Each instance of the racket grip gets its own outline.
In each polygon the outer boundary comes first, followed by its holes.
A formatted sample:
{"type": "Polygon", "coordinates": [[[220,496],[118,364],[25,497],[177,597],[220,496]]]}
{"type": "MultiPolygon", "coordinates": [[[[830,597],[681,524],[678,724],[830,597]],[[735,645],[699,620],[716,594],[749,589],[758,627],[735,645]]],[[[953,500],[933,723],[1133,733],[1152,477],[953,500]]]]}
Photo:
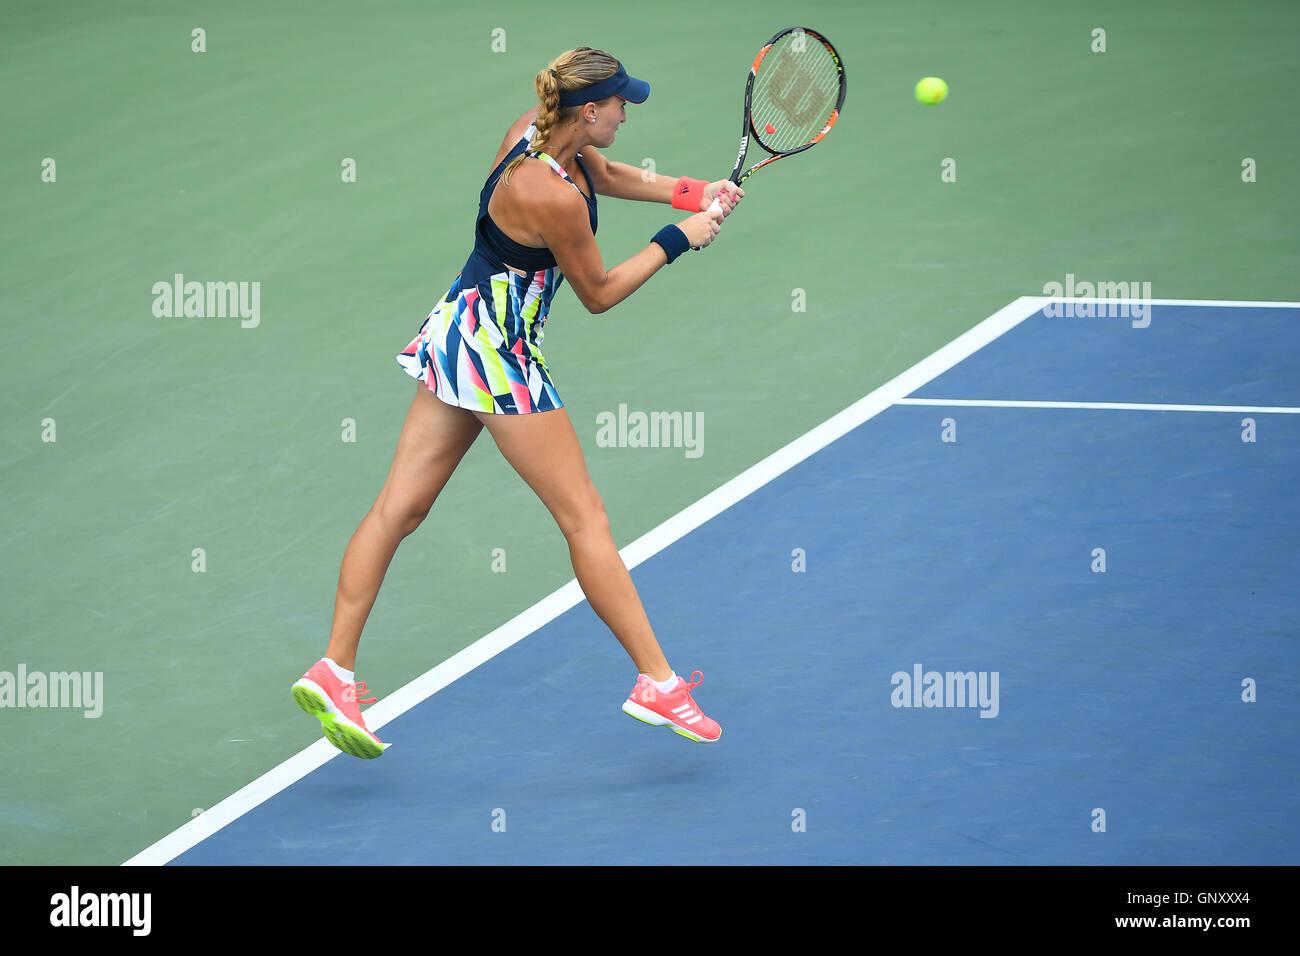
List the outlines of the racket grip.
{"type": "MultiPolygon", "coordinates": [[[[715,198],[710,205],[705,211],[710,214],[715,211],[723,211],[723,208],[719,198],[715,198]]],[[[692,251],[699,251],[701,247],[696,246],[692,246],[692,251]]]]}
{"type": "MultiPolygon", "coordinates": [[[[715,198],[705,212],[711,213],[715,211],[724,211],[719,198],[715,198]]],[[[700,247],[692,247],[692,251],[699,251],[700,247]]]]}

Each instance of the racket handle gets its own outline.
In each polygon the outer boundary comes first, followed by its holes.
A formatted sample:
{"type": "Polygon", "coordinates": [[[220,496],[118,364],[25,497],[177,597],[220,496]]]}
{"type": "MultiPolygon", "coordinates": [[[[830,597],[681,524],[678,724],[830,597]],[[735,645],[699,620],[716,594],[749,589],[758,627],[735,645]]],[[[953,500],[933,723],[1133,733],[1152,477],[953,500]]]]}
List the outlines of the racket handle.
{"type": "MultiPolygon", "coordinates": [[[[724,211],[719,198],[715,198],[705,212],[710,213],[717,211],[721,212],[724,211]]],[[[692,246],[692,251],[699,251],[701,247],[696,246],[692,246]]]]}

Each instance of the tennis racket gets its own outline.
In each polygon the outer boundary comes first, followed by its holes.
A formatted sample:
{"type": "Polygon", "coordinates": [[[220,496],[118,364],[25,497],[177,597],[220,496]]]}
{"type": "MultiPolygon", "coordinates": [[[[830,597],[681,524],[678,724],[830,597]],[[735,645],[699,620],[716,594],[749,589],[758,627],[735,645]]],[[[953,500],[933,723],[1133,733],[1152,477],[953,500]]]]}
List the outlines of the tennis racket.
{"type": "MultiPolygon", "coordinates": [[[[730,181],[739,186],[758,170],[779,159],[807,150],[824,138],[837,121],[846,95],[845,71],[837,51],[821,33],[805,27],[783,29],[763,46],[754,60],[747,80],[740,146],[730,181]],[[742,172],[751,137],[769,156],[742,172]]],[[[715,198],[708,211],[721,210],[721,202],[715,198]]]]}

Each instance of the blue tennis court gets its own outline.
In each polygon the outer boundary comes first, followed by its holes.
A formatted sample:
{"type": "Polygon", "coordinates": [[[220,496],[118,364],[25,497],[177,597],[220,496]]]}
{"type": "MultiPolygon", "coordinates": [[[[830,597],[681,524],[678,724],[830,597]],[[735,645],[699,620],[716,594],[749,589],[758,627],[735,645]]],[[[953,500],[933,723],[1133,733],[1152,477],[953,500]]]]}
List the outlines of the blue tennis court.
{"type": "Polygon", "coordinates": [[[1300,308],[1285,304],[1156,303],[1143,329],[1124,317],[1048,317],[1041,299],[1019,299],[949,358],[883,386],[849,429],[633,567],[632,575],[666,654],[679,673],[704,672],[695,698],[724,728],[720,743],[706,747],[629,719],[618,710],[636,675],[615,638],[582,601],[383,724],[384,758],[365,762],[334,753],[303,717],[303,744],[333,755],[283,787],[253,785],[226,825],[217,807],[133,861],[190,864],[1300,864],[1295,744],[1300,729],[1297,580],[1300,509],[1293,487],[1300,460],[1300,308]]]}

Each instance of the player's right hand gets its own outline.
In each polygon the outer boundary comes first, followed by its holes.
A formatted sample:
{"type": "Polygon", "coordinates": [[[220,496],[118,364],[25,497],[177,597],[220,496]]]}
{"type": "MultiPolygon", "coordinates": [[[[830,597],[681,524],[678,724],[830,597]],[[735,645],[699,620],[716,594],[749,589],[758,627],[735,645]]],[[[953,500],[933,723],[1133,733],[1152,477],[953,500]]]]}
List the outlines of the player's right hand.
{"type": "Polygon", "coordinates": [[[744,194],[744,190],[727,180],[720,180],[705,187],[702,203],[703,207],[706,211],[716,198],[721,206],[725,217],[733,212],[744,194]]]}
{"type": "Polygon", "coordinates": [[[720,211],[711,213],[707,211],[690,216],[677,225],[688,238],[692,248],[698,250],[710,244],[720,231],[722,219],[725,215],[720,211]]]}

